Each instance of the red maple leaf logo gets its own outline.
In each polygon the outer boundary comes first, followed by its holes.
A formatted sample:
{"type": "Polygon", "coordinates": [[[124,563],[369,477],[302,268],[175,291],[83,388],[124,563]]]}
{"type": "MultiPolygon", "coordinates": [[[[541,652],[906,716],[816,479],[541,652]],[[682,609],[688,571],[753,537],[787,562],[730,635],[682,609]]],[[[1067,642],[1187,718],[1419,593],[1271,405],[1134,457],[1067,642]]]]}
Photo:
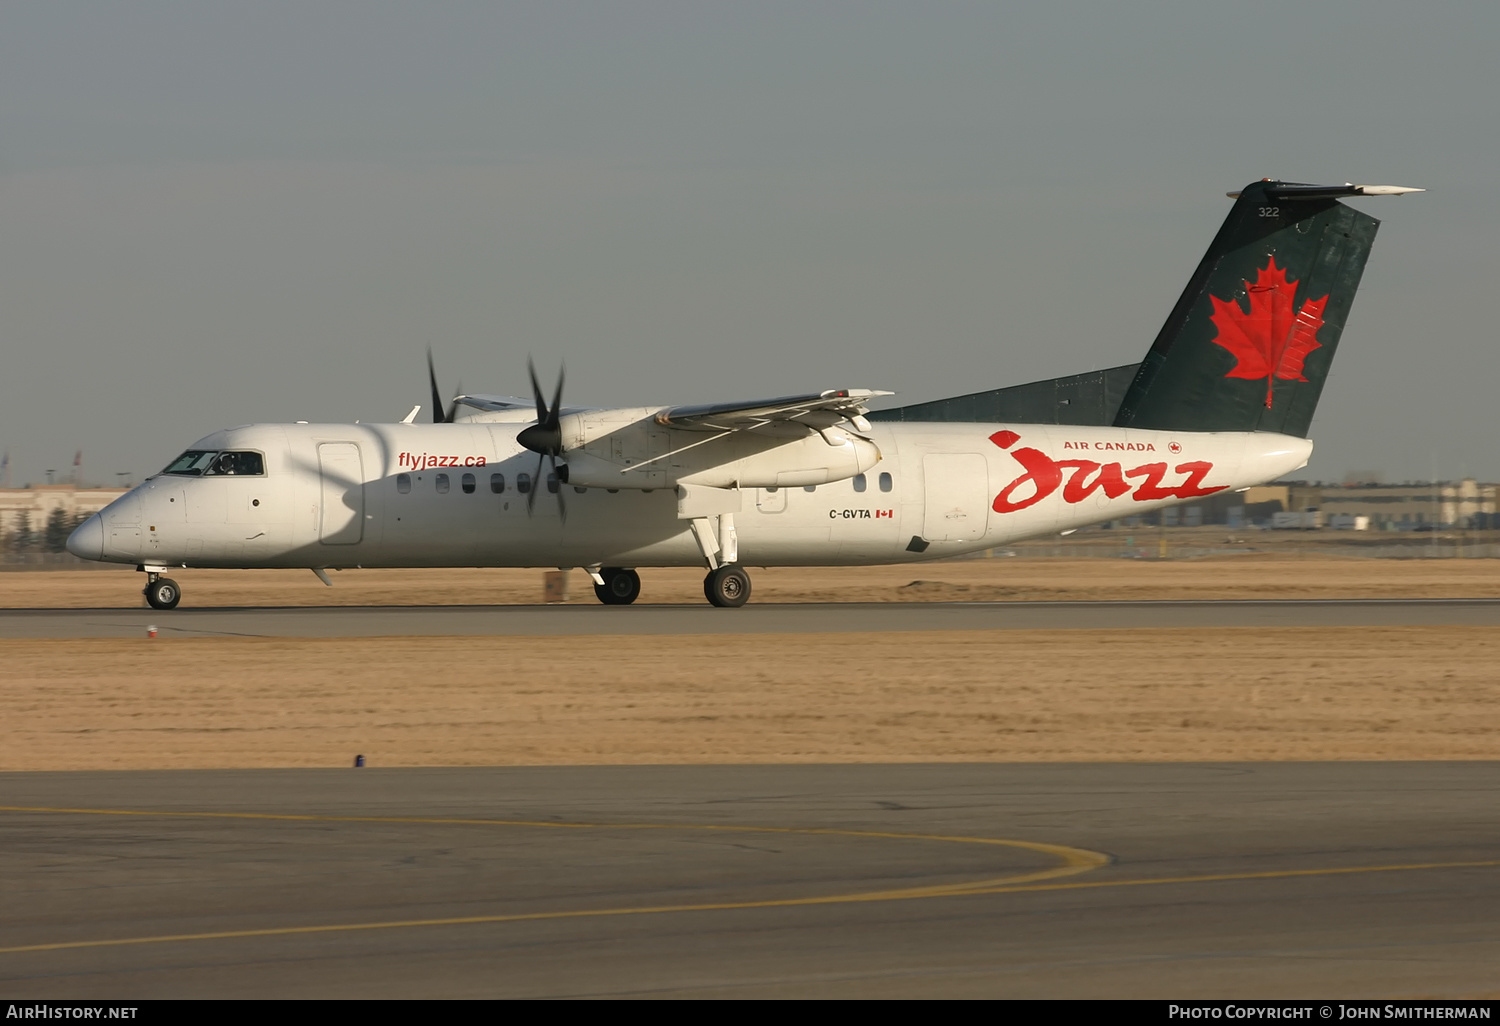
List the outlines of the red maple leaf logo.
{"type": "Polygon", "coordinates": [[[1248,314],[1237,301],[1226,301],[1210,295],[1213,311],[1211,318],[1219,333],[1213,342],[1230,351],[1236,359],[1236,365],[1225,378],[1267,379],[1266,408],[1271,408],[1273,379],[1305,381],[1303,367],[1306,356],[1321,345],[1315,335],[1324,322],[1322,315],[1329,296],[1304,301],[1300,309],[1293,311],[1295,282],[1289,282],[1285,269],[1278,268],[1272,255],[1267,267],[1259,270],[1255,283],[1245,282],[1250,308],[1248,314]]]}

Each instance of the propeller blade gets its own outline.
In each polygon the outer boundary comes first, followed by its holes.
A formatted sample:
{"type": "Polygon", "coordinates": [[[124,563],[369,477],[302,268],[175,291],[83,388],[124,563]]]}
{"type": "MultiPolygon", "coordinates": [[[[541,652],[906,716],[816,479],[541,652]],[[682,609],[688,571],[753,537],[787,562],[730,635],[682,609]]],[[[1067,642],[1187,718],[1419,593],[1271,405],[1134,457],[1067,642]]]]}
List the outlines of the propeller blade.
{"type": "Polygon", "coordinates": [[[460,381],[455,397],[448,406],[446,414],[446,422],[451,423],[455,422],[455,416],[458,403],[458,396],[463,394],[462,386],[460,381]]]}
{"type": "Polygon", "coordinates": [[[560,403],[563,387],[566,367],[560,366],[559,371],[559,376],[552,404],[548,414],[548,426],[554,429],[559,428],[560,416],[560,403]]]}
{"type": "Polygon", "coordinates": [[[557,480],[557,489],[556,493],[561,521],[565,524],[567,515],[563,486],[563,475],[559,474],[555,458],[549,453],[547,458],[552,468],[549,478],[549,488],[553,480],[557,480]]]}
{"type": "Polygon", "coordinates": [[[548,410],[543,393],[536,375],[533,361],[528,356],[528,370],[533,391],[537,413],[538,424],[542,424],[547,416],[548,410]]]}
{"type": "Polygon", "coordinates": [[[427,351],[427,356],[432,404],[433,423],[443,423],[451,419],[451,415],[445,420],[440,392],[437,382],[431,346],[427,351]]]}
{"type": "Polygon", "coordinates": [[[539,455],[536,470],[530,487],[527,493],[527,508],[528,516],[533,514],[537,491],[544,486],[543,467],[544,456],[539,455]]]}

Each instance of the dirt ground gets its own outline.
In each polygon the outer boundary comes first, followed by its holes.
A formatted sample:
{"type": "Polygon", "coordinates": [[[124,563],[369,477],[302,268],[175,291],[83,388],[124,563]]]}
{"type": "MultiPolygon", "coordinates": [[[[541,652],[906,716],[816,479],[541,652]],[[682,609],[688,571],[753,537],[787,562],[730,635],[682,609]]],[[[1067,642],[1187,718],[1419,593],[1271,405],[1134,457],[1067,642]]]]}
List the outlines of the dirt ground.
{"type": "Polygon", "coordinates": [[[1,642],[0,766],[2,770],[341,766],[363,753],[371,766],[788,762],[1175,760],[1484,759],[1498,757],[1500,636],[1486,628],[1405,628],[936,632],[922,636],[866,634],[647,637],[499,638],[36,640],[1,642]]]}
{"type": "MultiPolygon", "coordinates": [[[[882,602],[1012,600],[1448,597],[1500,597],[1500,560],[1415,560],[1275,557],[1257,554],[1191,561],[994,558],[885,567],[751,568],[753,602],[882,602]]],[[[334,588],[325,587],[307,570],[234,571],[184,570],[172,573],[184,590],[184,606],[257,606],[540,603],[543,599],[542,571],[498,569],[412,569],[331,572],[334,588]]],[[[127,567],[119,569],[0,572],[0,608],[134,607],[143,605],[144,576],[127,567]]],[[[703,603],[701,569],[642,569],[642,603],[703,603]]],[[[570,574],[570,602],[595,603],[591,582],[581,570],[570,574]]]]}
{"type": "MultiPolygon", "coordinates": [[[[1500,755],[1500,634],[1482,627],[1030,631],[633,637],[292,639],[216,638],[0,641],[0,770],[341,766],[363,753],[371,766],[767,762],[1490,759],[1500,755]]],[[[995,559],[880,568],[754,570],[755,602],[1315,597],[1500,597],[1500,561],[1238,558],[1201,561],[995,559]]],[[[330,590],[305,571],[183,571],[186,604],[198,606],[425,603],[533,603],[543,598],[539,570],[375,570],[340,573],[330,590]]],[[[0,608],[137,606],[142,576],[127,570],[0,573],[0,608]]],[[[642,601],[702,603],[699,570],[649,570],[642,601]]],[[[573,573],[573,601],[594,602],[586,576],[573,573]]]]}

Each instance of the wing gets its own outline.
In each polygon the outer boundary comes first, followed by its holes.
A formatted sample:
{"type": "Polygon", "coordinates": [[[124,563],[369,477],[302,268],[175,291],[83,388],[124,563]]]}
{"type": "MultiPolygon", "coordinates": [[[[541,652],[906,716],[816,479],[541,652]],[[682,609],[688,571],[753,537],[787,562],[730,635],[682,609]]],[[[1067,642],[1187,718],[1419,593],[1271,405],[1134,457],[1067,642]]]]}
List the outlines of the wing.
{"type": "Polygon", "coordinates": [[[460,405],[484,412],[493,412],[517,409],[534,410],[534,405],[531,400],[518,397],[475,394],[466,394],[455,397],[454,401],[460,405]]]}
{"type": "Polygon", "coordinates": [[[811,430],[821,431],[843,420],[850,420],[861,430],[868,430],[868,425],[860,423],[868,411],[866,403],[870,398],[894,394],[888,391],[857,389],[841,389],[816,393],[742,402],[670,407],[659,412],[655,420],[663,426],[710,431],[743,431],[778,423],[800,424],[811,430]]]}
{"type": "MultiPolygon", "coordinates": [[[[463,394],[455,397],[453,401],[455,411],[452,418],[456,421],[494,423],[526,423],[536,419],[536,408],[533,400],[518,397],[480,394],[463,394]]],[[[564,408],[564,412],[579,412],[580,408],[564,408]]]]}

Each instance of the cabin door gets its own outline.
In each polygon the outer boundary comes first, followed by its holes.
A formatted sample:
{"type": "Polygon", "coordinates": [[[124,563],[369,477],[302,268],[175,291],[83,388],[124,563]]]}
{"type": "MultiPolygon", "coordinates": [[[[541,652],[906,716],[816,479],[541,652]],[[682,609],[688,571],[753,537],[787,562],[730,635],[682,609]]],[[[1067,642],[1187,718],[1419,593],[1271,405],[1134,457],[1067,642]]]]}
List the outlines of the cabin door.
{"type": "Polygon", "coordinates": [[[923,527],[923,537],[928,541],[964,541],[980,539],[985,534],[989,507],[989,487],[986,459],[979,454],[928,454],[923,460],[925,499],[923,527]]]}
{"type": "Polygon", "coordinates": [[[361,456],[358,444],[350,442],[327,442],[318,445],[321,480],[320,541],[329,545],[357,544],[361,539],[364,520],[364,488],[361,456]]]}

